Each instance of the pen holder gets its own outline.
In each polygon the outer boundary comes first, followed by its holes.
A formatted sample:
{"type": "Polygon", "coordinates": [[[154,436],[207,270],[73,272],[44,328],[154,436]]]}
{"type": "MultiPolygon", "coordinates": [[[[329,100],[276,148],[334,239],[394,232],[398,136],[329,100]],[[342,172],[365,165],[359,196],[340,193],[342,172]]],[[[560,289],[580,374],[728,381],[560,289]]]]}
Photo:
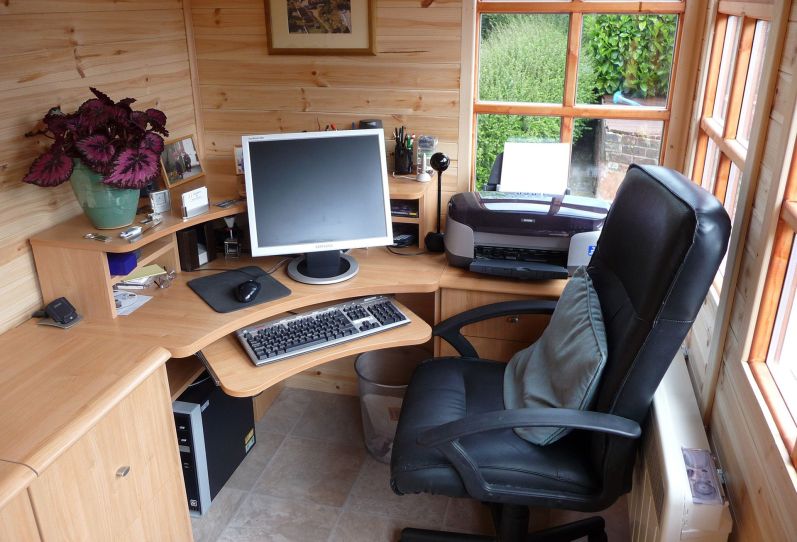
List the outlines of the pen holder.
{"type": "Polygon", "coordinates": [[[409,174],[413,173],[413,160],[412,151],[399,142],[397,142],[395,146],[394,159],[394,174],[409,174]]]}

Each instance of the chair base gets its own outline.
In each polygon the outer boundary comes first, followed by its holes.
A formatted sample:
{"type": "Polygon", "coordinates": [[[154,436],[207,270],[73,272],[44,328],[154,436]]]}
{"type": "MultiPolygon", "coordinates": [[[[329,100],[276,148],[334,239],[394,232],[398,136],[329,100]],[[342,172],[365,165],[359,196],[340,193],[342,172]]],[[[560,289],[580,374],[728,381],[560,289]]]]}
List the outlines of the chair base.
{"type": "Polygon", "coordinates": [[[529,512],[527,507],[511,505],[494,505],[492,511],[494,525],[498,534],[493,536],[474,535],[409,528],[404,529],[401,534],[400,542],[571,542],[586,536],[589,542],[607,542],[604,519],[599,516],[592,517],[566,524],[527,534],[529,512]]]}

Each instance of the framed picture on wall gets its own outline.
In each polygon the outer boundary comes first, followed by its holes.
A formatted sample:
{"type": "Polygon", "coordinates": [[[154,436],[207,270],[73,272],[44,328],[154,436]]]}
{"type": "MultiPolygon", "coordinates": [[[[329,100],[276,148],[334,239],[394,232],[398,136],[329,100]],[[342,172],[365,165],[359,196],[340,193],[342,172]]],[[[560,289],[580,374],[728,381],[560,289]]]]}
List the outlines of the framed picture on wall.
{"type": "Polygon", "coordinates": [[[195,144],[192,136],[188,136],[183,138],[169,141],[165,145],[161,155],[161,164],[164,181],[167,187],[171,188],[178,185],[203,176],[204,172],[198,158],[195,144]]]}
{"type": "Polygon", "coordinates": [[[373,0],[264,0],[268,38],[268,49],[270,54],[309,54],[313,55],[326,54],[374,54],[374,44],[373,23],[374,11],[373,0]]]}

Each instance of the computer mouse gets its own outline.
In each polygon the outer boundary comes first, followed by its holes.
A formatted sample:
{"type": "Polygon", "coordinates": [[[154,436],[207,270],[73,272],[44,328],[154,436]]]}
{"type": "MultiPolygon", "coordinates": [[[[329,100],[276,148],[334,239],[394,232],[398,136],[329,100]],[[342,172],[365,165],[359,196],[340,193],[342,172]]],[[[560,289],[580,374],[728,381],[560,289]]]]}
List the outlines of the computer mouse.
{"type": "Polygon", "coordinates": [[[261,284],[254,280],[248,280],[238,285],[235,289],[235,296],[238,301],[242,303],[248,303],[254,300],[261,288],[261,284]]]}

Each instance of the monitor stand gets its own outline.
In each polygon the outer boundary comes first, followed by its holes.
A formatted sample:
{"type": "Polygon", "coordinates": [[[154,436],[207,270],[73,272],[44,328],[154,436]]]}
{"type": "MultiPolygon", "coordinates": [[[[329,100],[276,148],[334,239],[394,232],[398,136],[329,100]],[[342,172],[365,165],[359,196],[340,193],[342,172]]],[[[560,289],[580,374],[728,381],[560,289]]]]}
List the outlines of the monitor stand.
{"type": "Polygon", "coordinates": [[[357,274],[359,267],[355,259],[347,254],[342,254],[340,250],[313,252],[307,253],[294,259],[289,263],[287,271],[289,277],[301,283],[317,285],[338,283],[350,279],[357,274]]]}

